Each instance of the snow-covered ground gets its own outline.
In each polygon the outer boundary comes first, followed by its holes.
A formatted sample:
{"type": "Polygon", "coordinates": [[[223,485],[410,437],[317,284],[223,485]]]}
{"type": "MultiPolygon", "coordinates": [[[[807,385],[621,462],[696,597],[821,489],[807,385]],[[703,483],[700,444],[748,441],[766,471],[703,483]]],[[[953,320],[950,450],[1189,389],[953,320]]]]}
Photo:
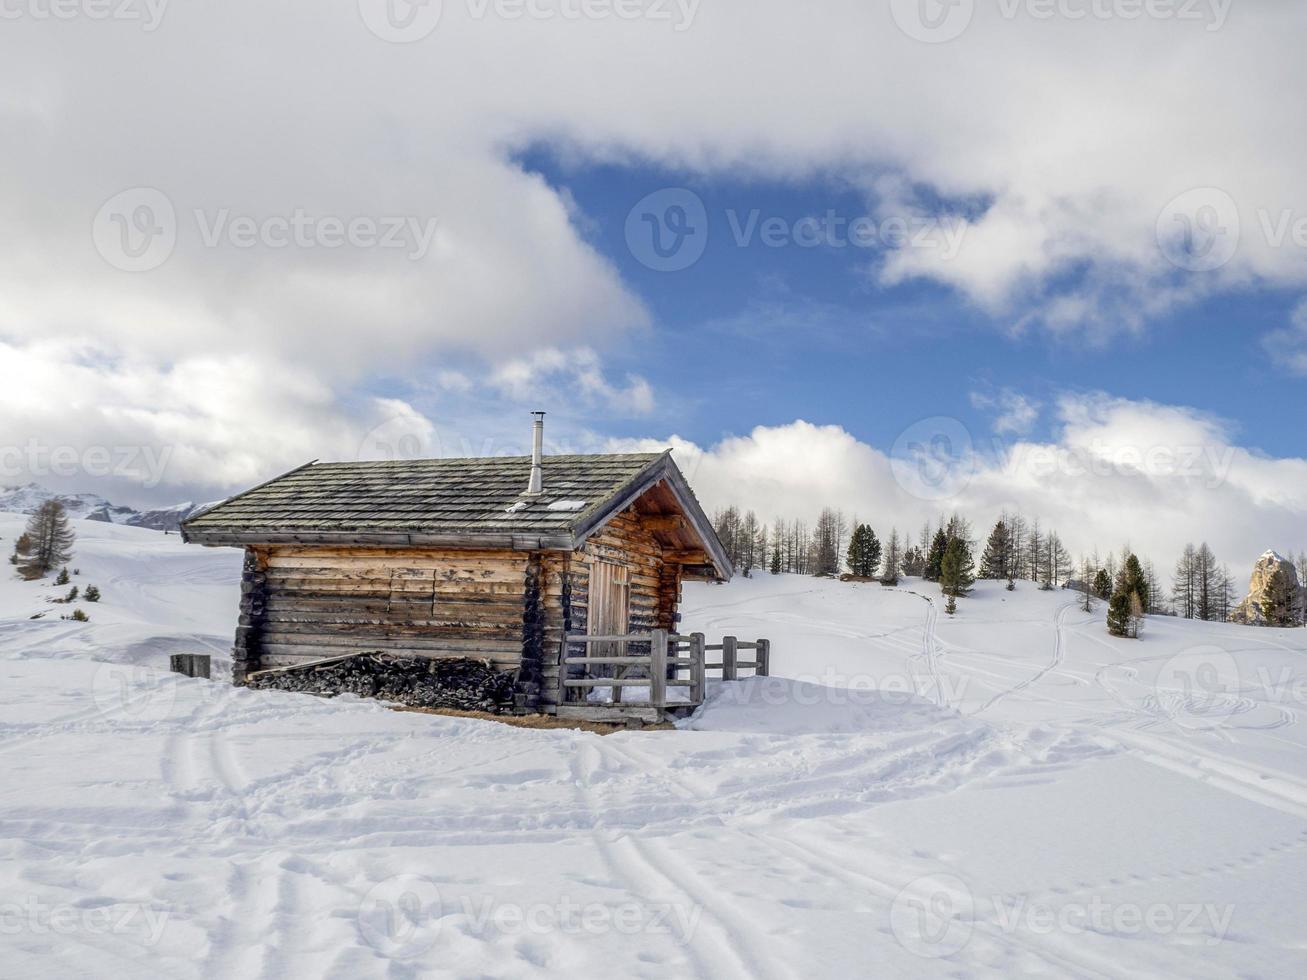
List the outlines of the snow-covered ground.
{"type": "MultiPolygon", "coordinates": [[[[22,977],[558,976],[737,977],[958,976],[1301,976],[1307,974],[1307,731],[1307,633],[1150,619],[1142,642],[1116,641],[1066,593],[982,586],[948,619],[933,587],[908,581],[900,590],[784,576],[686,588],[685,627],[773,640],[774,677],[725,686],[683,729],[604,736],[394,712],[374,703],[245,691],[162,673],[168,651],[226,651],[235,617],[239,554],[187,547],[156,532],[78,521],[77,584],[102,588],[86,625],[58,619],[73,608],[43,601],[66,590],[0,578],[0,975],[22,977]]],[[[7,553],[23,519],[0,514],[0,545],[7,553]]]]}

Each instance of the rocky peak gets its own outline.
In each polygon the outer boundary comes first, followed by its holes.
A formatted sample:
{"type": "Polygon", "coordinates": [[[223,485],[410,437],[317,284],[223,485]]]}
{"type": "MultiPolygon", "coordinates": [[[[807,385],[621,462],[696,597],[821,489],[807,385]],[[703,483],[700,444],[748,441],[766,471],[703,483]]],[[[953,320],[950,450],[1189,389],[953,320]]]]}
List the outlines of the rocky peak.
{"type": "Polygon", "coordinates": [[[1269,583],[1278,570],[1283,569],[1294,589],[1301,595],[1302,587],[1298,579],[1296,567],[1293,562],[1271,549],[1263,553],[1256,562],[1251,577],[1247,596],[1234,610],[1233,617],[1235,621],[1253,624],[1263,623],[1264,619],[1260,604],[1269,583]]]}

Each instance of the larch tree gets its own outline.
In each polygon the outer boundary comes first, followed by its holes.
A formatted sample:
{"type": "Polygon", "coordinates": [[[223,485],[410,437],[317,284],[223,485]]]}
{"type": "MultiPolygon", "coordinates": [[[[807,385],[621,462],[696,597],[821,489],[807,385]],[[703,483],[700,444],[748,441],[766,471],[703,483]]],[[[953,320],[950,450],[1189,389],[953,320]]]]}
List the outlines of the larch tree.
{"type": "Polygon", "coordinates": [[[897,529],[892,527],[891,533],[885,547],[884,561],[880,579],[887,584],[897,584],[903,562],[902,547],[897,529]]]}
{"type": "Polygon", "coordinates": [[[19,554],[17,564],[20,574],[27,579],[41,578],[55,568],[66,564],[71,557],[75,538],[64,507],[58,501],[48,500],[40,505],[28,520],[23,536],[27,539],[27,548],[19,554]]]}

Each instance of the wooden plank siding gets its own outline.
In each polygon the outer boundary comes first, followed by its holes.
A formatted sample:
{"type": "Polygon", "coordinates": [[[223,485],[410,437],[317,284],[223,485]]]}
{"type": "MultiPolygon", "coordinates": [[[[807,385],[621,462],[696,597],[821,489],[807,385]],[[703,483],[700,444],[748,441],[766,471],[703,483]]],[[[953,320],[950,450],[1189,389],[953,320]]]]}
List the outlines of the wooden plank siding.
{"type": "Polygon", "coordinates": [[[265,566],[266,596],[259,637],[262,667],[280,666],[343,653],[376,651],[426,657],[473,657],[489,660],[501,669],[516,669],[522,659],[525,581],[531,554],[510,551],[494,552],[279,546],[268,550],[265,566]]]}
{"type": "Polygon", "coordinates": [[[588,629],[591,563],[598,559],[621,568],[629,586],[627,631],[675,630],[682,578],[681,565],[665,561],[663,545],[634,507],[613,518],[575,551],[489,551],[289,545],[249,549],[242,586],[242,617],[237,640],[237,684],[250,670],[289,665],[329,656],[376,651],[419,657],[486,659],[502,670],[519,670],[517,710],[553,712],[558,705],[560,663],[566,635],[588,629]]]}

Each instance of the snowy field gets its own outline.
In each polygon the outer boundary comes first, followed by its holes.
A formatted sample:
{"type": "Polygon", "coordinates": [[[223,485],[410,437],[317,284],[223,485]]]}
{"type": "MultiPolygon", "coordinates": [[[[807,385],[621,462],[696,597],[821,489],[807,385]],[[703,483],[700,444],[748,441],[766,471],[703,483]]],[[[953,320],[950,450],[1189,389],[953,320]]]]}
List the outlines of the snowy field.
{"type": "MultiPolygon", "coordinates": [[[[76,584],[103,590],[85,625],[58,619],[73,608],[44,601],[67,590],[0,575],[0,969],[3,977],[759,977],[943,976],[1296,977],[1307,975],[1307,660],[1307,633],[1150,619],[1141,642],[1110,640],[1099,609],[1085,614],[1070,594],[982,584],[949,620],[933,586],[909,581],[898,590],[785,576],[686,588],[685,628],[773,639],[774,678],[725,686],[682,730],[595,735],[394,712],[374,703],[246,691],[162,673],[169,651],[226,653],[235,619],[239,554],[188,547],[157,532],[77,521],[76,584]]],[[[0,514],[0,547],[9,552],[23,518],[0,514]]]]}

